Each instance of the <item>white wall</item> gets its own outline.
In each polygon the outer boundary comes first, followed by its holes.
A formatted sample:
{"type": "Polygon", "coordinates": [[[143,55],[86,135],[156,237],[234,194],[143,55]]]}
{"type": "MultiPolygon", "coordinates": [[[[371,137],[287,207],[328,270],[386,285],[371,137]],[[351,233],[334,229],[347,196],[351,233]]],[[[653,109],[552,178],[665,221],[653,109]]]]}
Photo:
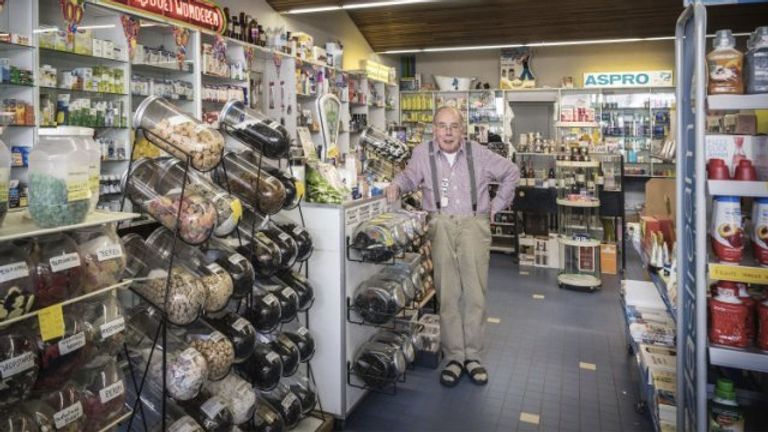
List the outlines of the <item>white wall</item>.
{"type": "MultiPolygon", "coordinates": [[[[573,76],[575,86],[582,86],[582,76],[583,72],[674,69],[674,41],[650,41],[646,42],[535,48],[532,65],[533,71],[537,79],[537,86],[560,87],[562,76],[573,76]]],[[[416,73],[422,73],[425,82],[432,82],[432,74],[468,77],[474,77],[483,82],[488,82],[492,88],[498,87],[500,50],[484,50],[473,52],[456,52],[422,53],[416,55],[416,73]]],[[[398,61],[399,55],[386,56],[398,61]]]]}

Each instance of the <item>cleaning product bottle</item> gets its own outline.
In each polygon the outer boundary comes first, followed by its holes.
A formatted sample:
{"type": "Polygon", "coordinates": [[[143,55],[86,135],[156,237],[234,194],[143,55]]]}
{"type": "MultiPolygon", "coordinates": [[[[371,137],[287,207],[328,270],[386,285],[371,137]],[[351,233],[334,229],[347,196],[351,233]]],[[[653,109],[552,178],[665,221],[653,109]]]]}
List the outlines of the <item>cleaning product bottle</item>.
{"type": "Polygon", "coordinates": [[[710,405],[709,414],[709,432],[742,432],[745,430],[744,417],[736,401],[733,381],[726,379],[718,379],[715,388],[715,395],[710,405]]]}
{"type": "Polygon", "coordinates": [[[744,91],[743,78],[743,54],[739,51],[735,49],[735,39],[730,30],[718,30],[713,41],[713,50],[707,55],[708,73],[708,94],[742,94],[744,91]]]}
{"type": "Polygon", "coordinates": [[[748,51],[745,57],[745,69],[746,93],[751,94],[768,93],[768,26],[763,26],[757,28],[752,34],[747,44],[748,51]]]}

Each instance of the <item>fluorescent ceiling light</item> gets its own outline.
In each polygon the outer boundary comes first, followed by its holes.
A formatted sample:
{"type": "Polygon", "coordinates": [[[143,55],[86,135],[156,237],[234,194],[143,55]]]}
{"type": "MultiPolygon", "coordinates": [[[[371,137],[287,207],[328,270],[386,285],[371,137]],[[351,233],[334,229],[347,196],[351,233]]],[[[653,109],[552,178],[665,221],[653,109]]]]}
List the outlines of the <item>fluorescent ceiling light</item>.
{"type": "Polygon", "coordinates": [[[376,1],[372,2],[351,4],[332,6],[326,6],[306,8],[301,8],[288,10],[285,14],[303,14],[323,12],[351,9],[360,9],[382,7],[403,5],[421,3],[432,1],[433,0],[388,0],[386,1],[376,1]]]}
{"type": "Polygon", "coordinates": [[[88,29],[92,30],[99,29],[109,29],[114,28],[117,26],[114,24],[107,24],[103,25],[94,25],[78,26],[78,29],[88,30],[88,29]]]}
{"type": "Polygon", "coordinates": [[[503,45],[488,45],[472,46],[454,47],[432,48],[426,48],[421,51],[426,52],[434,52],[457,51],[485,50],[492,49],[512,48],[525,46],[522,44],[505,44],[503,45]]]}

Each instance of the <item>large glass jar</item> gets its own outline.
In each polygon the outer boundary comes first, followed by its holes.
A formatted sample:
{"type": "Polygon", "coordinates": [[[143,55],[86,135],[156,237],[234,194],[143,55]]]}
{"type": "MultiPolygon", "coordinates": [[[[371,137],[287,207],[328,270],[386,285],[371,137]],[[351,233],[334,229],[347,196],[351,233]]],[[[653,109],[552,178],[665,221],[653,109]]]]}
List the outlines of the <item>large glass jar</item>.
{"type": "Polygon", "coordinates": [[[203,319],[186,328],[181,328],[173,329],[174,335],[185,342],[189,346],[195,349],[205,357],[208,367],[208,380],[219,380],[225,377],[229,372],[234,362],[235,356],[234,347],[231,341],[222,333],[205,323],[203,319]]]}
{"type": "Polygon", "coordinates": [[[415,298],[417,287],[414,282],[413,274],[408,269],[393,267],[388,267],[383,269],[375,276],[379,279],[392,281],[401,285],[405,298],[405,303],[408,304],[415,298]]]}
{"type": "Polygon", "coordinates": [[[300,401],[296,395],[292,392],[289,387],[284,384],[280,383],[272,390],[261,393],[261,396],[273,407],[279,412],[285,424],[288,428],[292,428],[300,421],[302,414],[302,406],[300,401]]]}
{"type": "Polygon", "coordinates": [[[30,269],[33,276],[36,300],[36,308],[43,308],[76,297],[82,293],[84,271],[76,242],[66,234],[59,233],[34,238],[30,241],[27,251],[30,269]]]}
{"type": "Polygon", "coordinates": [[[255,272],[250,261],[239,253],[224,240],[212,238],[201,248],[206,256],[207,262],[215,262],[225,269],[231,276],[234,284],[233,291],[233,298],[238,299],[245,297],[250,293],[255,279],[255,272]]]}
{"type": "Polygon", "coordinates": [[[355,358],[353,368],[357,377],[367,385],[374,388],[383,388],[393,383],[405,372],[406,364],[405,358],[400,349],[391,345],[378,342],[366,342],[359,347],[354,357],[355,358]]]}
{"type": "Polygon", "coordinates": [[[0,411],[4,410],[17,403],[26,399],[32,390],[39,373],[40,365],[39,354],[33,333],[22,324],[0,329],[0,411]]]}
{"type": "MultiPolygon", "coordinates": [[[[239,199],[229,194],[226,190],[215,184],[208,177],[193,170],[188,170],[186,191],[202,197],[214,205],[217,213],[217,220],[214,235],[222,237],[228,235],[234,231],[242,215],[242,205],[239,199]]],[[[185,165],[182,161],[168,157],[160,163],[162,167],[162,173],[159,183],[165,185],[174,185],[174,189],[184,183],[185,165]]],[[[164,194],[168,191],[160,191],[164,194]]]]}
{"type": "Polygon", "coordinates": [[[89,180],[89,154],[76,143],[71,137],[57,136],[56,129],[41,128],[39,133],[41,137],[29,155],[29,212],[36,225],[46,228],[75,224],[84,222],[90,208],[91,192],[89,180]]]}
{"type": "Polygon", "coordinates": [[[388,329],[379,331],[370,338],[370,341],[388,344],[398,349],[402,352],[407,363],[411,363],[415,360],[416,350],[414,343],[414,338],[412,334],[405,330],[394,330],[388,329]]]}
{"type": "Polygon", "coordinates": [[[178,243],[174,251],[174,234],[166,228],[160,227],[149,236],[145,242],[147,246],[160,254],[165,260],[169,260],[175,251],[175,258],[174,262],[183,267],[200,280],[207,290],[205,308],[206,313],[219,311],[225,308],[233,293],[233,284],[231,275],[222,267],[216,263],[208,263],[205,254],[195,247],[178,243]]]}
{"type": "Polygon", "coordinates": [[[59,387],[65,382],[70,379],[75,372],[90,361],[95,354],[94,345],[95,332],[88,322],[84,320],[82,307],[76,304],[64,309],[64,332],[62,337],[52,339],[44,341],[40,335],[36,334],[36,342],[41,359],[40,373],[34,387],[35,393],[43,393],[59,387]]]}
{"type": "Polygon", "coordinates": [[[190,244],[197,245],[208,239],[216,226],[217,218],[216,206],[204,196],[192,190],[185,190],[182,198],[182,183],[175,183],[172,178],[161,179],[161,167],[157,161],[150,159],[142,158],[133,163],[131,172],[126,174],[123,180],[124,184],[123,189],[133,204],[140,207],[164,226],[173,231],[178,219],[179,223],[178,231],[181,239],[190,244]]]}
{"type": "Polygon", "coordinates": [[[259,288],[274,295],[278,300],[280,304],[281,316],[281,322],[286,323],[292,321],[297,315],[299,304],[299,297],[295,290],[283,282],[276,278],[271,278],[265,279],[261,278],[257,278],[256,285],[259,288]]]}
{"type": "Polygon", "coordinates": [[[266,333],[275,330],[281,321],[282,311],[279,299],[273,294],[263,289],[256,285],[253,286],[252,301],[246,303],[243,316],[255,327],[258,332],[266,333]]]}
{"type": "Polygon", "coordinates": [[[83,404],[86,420],[84,431],[89,432],[94,432],[102,429],[123,413],[123,408],[126,401],[126,396],[125,392],[126,384],[123,372],[114,359],[97,368],[80,370],[75,379],[82,390],[83,404]]]}
{"type": "Polygon", "coordinates": [[[233,345],[235,354],[234,359],[234,363],[240,363],[246,360],[253,352],[256,342],[255,338],[256,330],[250,322],[236,313],[231,311],[227,311],[222,314],[215,317],[209,316],[205,318],[208,324],[226,336],[233,345]]]}
{"type": "Polygon", "coordinates": [[[250,260],[256,274],[262,277],[268,277],[276,274],[280,269],[281,259],[282,255],[279,246],[262,232],[257,230],[253,231],[251,227],[246,228],[245,224],[241,224],[238,228],[243,245],[236,248],[237,251],[250,260]]]}
{"type": "Polygon", "coordinates": [[[219,164],[225,143],[222,135],[216,130],[184,113],[177,107],[170,102],[158,96],[150,96],[139,105],[134,116],[134,128],[142,128],[147,139],[163,150],[184,161],[189,157],[192,166],[199,171],[208,171],[214,168],[219,164]]]}
{"type": "Polygon", "coordinates": [[[77,244],[84,263],[83,269],[84,273],[83,291],[87,293],[116,284],[119,280],[125,268],[126,259],[123,247],[114,225],[103,225],[78,229],[72,235],[77,244]]]}
{"type": "Polygon", "coordinates": [[[274,388],[280,380],[283,374],[283,366],[281,356],[273,350],[269,340],[264,338],[263,336],[257,335],[257,343],[251,357],[244,362],[237,365],[237,369],[256,389],[265,390],[274,388]]]}
{"type": "Polygon", "coordinates": [[[244,427],[244,430],[248,431],[271,432],[281,432],[286,430],[286,426],[279,412],[278,412],[268,403],[259,397],[252,420],[248,427],[244,427]]]}
{"type": "Polygon", "coordinates": [[[286,192],[282,182],[248,161],[237,153],[227,152],[224,156],[224,166],[219,167],[214,173],[214,178],[217,183],[241,199],[246,204],[251,206],[261,213],[266,214],[275,214],[282,209],[286,199],[286,192]]]}
{"type": "Polygon", "coordinates": [[[391,280],[380,279],[375,276],[362,282],[355,291],[353,299],[353,309],[366,321],[375,324],[384,324],[393,318],[402,308],[406,306],[406,296],[403,291],[402,284],[391,280]]]}
{"type": "Polygon", "coordinates": [[[297,244],[298,252],[296,259],[297,261],[302,262],[306,261],[311,255],[313,250],[313,244],[312,239],[308,231],[304,228],[290,220],[278,214],[270,217],[270,221],[283,231],[291,236],[297,244]]]}
{"type": "Polygon", "coordinates": [[[26,413],[22,412],[21,407],[17,407],[5,413],[7,415],[2,419],[0,419],[0,431],[7,432],[39,432],[39,428],[33,418],[26,413]]]}
{"type": "Polygon", "coordinates": [[[206,301],[208,291],[199,279],[181,266],[175,265],[171,271],[171,276],[168,282],[168,262],[154,250],[148,247],[138,235],[130,234],[123,237],[123,243],[128,257],[125,275],[127,278],[142,279],[134,282],[134,290],[155,306],[166,311],[169,321],[177,325],[186,325],[196,320],[201,314],[206,301]],[[166,304],[166,291],[168,291],[166,304]]]}
{"type": "Polygon", "coordinates": [[[178,403],[192,419],[193,418],[204,428],[206,432],[230,432],[233,426],[232,415],[227,400],[204,389],[200,393],[190,400],[178,403]]]}
{"type": "Polygon", "coordinates": [[[279,280],[291,287],[298,294],[298,310],[301,312],[307,311],[311,307],[315,300],[314,289],[308,279],[299,273],[291,271],[285,271],[287,272],[282,272],[277,276],[279,280]]]}
{"type": "Polygon", "coordinates": [[[277,159],[287,157],[290,146],[290,136],[287,130],[279,123],[272,120],[260,113],[246,107],[243,102],[236,100],[230,100],[221,111],[220,118],[222,129],[233,137],[268,157],[277,159]]]}
{"type": "Polygon", "coordinates": [[[286,380],[286,384],[299,400],[301,404],[303,415],[308,415],[313,410],[317,403],[318,399],[318,392],[314,385],[310,381],[307,377],[297,375],[286,380]]]}
{"type": "Polygon", "coordinates": [[[293,176],[288,174],[275,165],[270,161],[265,161],[260,154],[251,150],[245,150],[238,153],[240,157],[257,167],[261,167],[263,171],[277,179],[282,183],[286,193],[286,197],[282,208],[288,210],[295,208],[299,203],[303,196],[296,187],[296,180],[293,176]]]}
{"type": "Polygon", "coordinates": [[[95,333],[94,338],[94,346],[99,356],[93,361],[100,360],[99,364],[112,358],[122,350],[125,337],[125,319],[123,307],[117,296],[117,292],[113,290],[95,299],[84,304],[84,317],[93,329],[95,333]]]}
{"type": "Polygon", "coordinates": [[[0,243],[0,322],[20,316],[33,310],[35,306],[35,298],[32,279],[27,261],[27,256],[24,250],[10,242],[0,243]]]}
{"type": "Polygon", "coordinates": [[[315,352],[315,342],[314,338],[308,329],[296,320],[282,327],[282,334],[293,342],[299,350],[301,362],[305,363],[312,359],[315,352]]]}
{"type": "Polygon", "coordinates": [[[301,362],[300,351],[294,342],[283,333],[272,333],[270,334],[257,334],[257,341],[260,343],[265,343],[269,345],[273,351],[279,355],[283,366],[282,371],[283,377],[289,377],[296,373],[301,362]]]}
{"type": "Polygon", "coordinates": [[[41,396],[39,400],[31,401],[26,404],[24,409],[32,415],[41,431],[81,432],[84,431],[87,420],[84,410],[83,401],[83,395],[73,383],[68,383],[62,387],[41,396]]]}
{"type": "Polygon", "coordinates": [[[3,223],[8,210],[10,173],[12,162],[12,156],[10,151],[4,142],[0,139],[0,227],[3,223]]]}
{"type": "Polygon", "coordinates": [[[279,267],[283,269],[288,269],[295,263],[298,252],[298,248],[297,244],[290,235],[281,230],[264,217],[256,213],[246,209],[243,215],[243,226],[246,230],[250,227],[254,227],[261,232],[276,245],[279,251],[280,257],[279,267]]]}
{"type": "Polygon", "coordinates": [[[352,238],[352,243],[353,247],[360,251],[361,255],[366,261],[377,262],[383,262],[392,259],[396,252],[398,246],[395,236],[395,232],[388,226],[371,221],[367,221],[358,225],[355,229],[352,238]]]}
{"type": "Polygon", "coordinates": [[[250,384],[235,373],[231,373],[226,377],[219,381],[210,381],[205,385],[205,389],[225,400],[232,415],[232,420],[233,424],[238,425],[248,422],[251,418],[255,409],[256,400],[256,396],[255,392],[250,384]]]}

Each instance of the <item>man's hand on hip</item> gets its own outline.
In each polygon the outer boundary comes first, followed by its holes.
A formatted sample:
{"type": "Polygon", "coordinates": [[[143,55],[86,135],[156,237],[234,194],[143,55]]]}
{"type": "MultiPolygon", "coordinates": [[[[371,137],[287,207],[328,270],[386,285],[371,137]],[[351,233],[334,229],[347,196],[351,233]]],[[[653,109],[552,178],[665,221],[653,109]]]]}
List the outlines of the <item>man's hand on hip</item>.
{"type": "Polygon", "coordinates": [[[400,193],[399,188],[396,184],[392,183],[388,186],[387,185],[386,193],[387,199],[389,203],[391,203],[395,201],[399,198],[400,193]]]}

